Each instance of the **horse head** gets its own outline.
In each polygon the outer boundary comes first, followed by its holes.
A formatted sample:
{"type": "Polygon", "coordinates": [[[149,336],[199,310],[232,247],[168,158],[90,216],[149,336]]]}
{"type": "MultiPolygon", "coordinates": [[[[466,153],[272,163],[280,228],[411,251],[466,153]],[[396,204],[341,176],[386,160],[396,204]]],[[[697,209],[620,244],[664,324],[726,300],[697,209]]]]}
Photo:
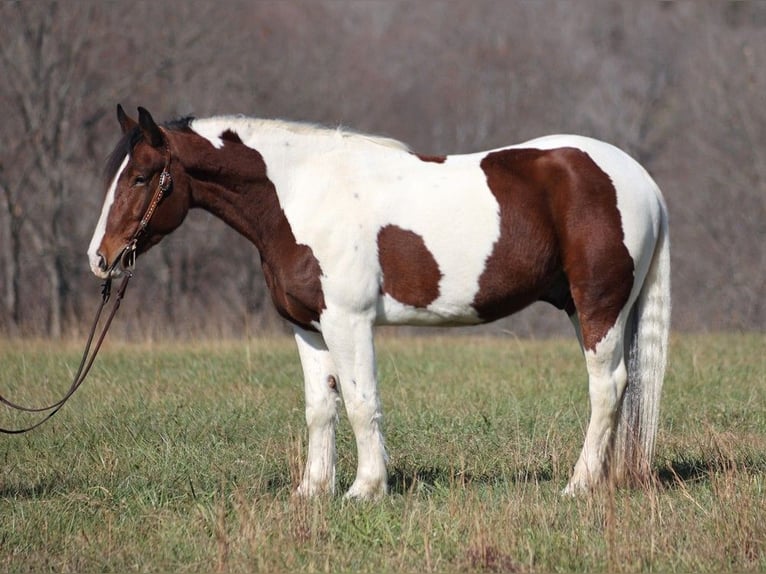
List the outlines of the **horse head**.
{"type": "Polygon", "coordinates": [[[168,130],[157,125],[148,111],[140,107],[138,121],[130,118],[118,104],[117,115],[123,136],[110,156],[105,172],[108,185],[104,204],[88,250],[90,266],[94,274],[102,278],[121,274],[122,268],[131,266],[135,257],[146,251],[181,224],[189,210],[190,203],[188,186],[184,182],[184,174],[174,155],[171,135],[168,130]]]}

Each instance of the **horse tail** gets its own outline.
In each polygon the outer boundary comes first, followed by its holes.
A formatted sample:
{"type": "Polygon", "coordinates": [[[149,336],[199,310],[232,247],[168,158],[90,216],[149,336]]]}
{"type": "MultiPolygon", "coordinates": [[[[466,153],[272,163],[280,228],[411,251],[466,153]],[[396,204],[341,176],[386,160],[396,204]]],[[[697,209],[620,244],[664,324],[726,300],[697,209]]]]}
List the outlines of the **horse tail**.
{"type": "Polygon", "coordinates": [[[661,219],[658,237],[648,271],[627,325],[625,340],[628,380],[619,415],[614,445],[612,470],[617,481],[638,484],[645,484],[651,475],[651,468],[659,419],[660,396],[666,367],[671,309],[670,270],[670,246],[667,209],[658,189],[657,191],[661,206],[661,219]]]}

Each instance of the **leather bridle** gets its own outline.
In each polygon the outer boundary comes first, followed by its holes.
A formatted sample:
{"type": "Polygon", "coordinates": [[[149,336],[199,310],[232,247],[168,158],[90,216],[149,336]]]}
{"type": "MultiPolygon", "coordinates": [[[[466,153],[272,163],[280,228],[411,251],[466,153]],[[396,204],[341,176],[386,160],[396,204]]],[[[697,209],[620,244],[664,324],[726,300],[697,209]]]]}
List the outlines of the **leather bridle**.
{"type": "Polygon", "coordinates": [[[109,270],[110,275],[114,267],[119,264],[125,272],[131,271],[135,265],[137,246],[139,240],[146,230],[158,206],[172,185],[172,178],[170,172],[170,165],[171,153],[168,145],[166,143],[166,155],[164,167],[160,175],[157,187],[132,238],[127,244],[116,258],[109,270]]]}
{"type": "Polygon", "coordinates": [[[172,178],[170,174],[170,162],[171,156],[169,147],[166,143],[166,154],[165,163],[156,189],[138,226],[131,239],[115,259],[107,271],[107,277],[103,283],[101,292],[102,298],[91,327],[78,369],[68,390],[60,400],[43,407],[26,407],[9,400],[0,394],[0,403],[13,409],[29,413],[48,413],[45,417],[31,426],[16,429],[0,428],[0,433],[9,434],[23,434],[40,426],[56,414],[71,397],[87,377],[125,294],[129,282],[132,277],[136,259],[137,245],[139,240],[145,232],[158,206],[172,185],[172,178]],[[111,308],[91,353],[91,348],[101,317],[102,311],[111,297],[112,273],[118,266],[122,268],[124,275],[111,308]]]}

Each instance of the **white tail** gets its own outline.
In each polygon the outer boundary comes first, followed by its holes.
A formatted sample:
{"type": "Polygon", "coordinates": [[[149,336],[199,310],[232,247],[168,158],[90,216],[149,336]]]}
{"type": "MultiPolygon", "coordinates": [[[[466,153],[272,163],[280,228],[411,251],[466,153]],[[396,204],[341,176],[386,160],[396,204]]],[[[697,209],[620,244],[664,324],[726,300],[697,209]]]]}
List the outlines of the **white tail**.
{"type": "Polygon", "coordinates": [[[670,247],[667,212],[663,201],[660,231],[648,272],[626,328],[625,354],[628,365],[628,382],[622,402],[612,454],[612,474],[617,481],[646,481],[650,475],[659,420],[659,406],[666,365],[671,309],[670,274],[670,247]]]}

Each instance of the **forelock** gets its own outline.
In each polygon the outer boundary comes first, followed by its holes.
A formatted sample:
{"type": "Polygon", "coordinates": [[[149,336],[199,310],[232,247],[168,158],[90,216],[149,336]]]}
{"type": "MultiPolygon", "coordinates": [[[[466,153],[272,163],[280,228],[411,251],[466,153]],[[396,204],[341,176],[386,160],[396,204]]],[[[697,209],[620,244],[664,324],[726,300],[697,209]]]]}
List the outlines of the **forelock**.
{"type": "Polygon", "coordinates": [[[143,140],[143,134],[139,127],[136,127],[124,134],[108,157],[105,166],[103,174],[105,183],[107,186],[112,182],[116,175],[126,156],[131,153],[134,148],[139,142],[143,140]]]}

